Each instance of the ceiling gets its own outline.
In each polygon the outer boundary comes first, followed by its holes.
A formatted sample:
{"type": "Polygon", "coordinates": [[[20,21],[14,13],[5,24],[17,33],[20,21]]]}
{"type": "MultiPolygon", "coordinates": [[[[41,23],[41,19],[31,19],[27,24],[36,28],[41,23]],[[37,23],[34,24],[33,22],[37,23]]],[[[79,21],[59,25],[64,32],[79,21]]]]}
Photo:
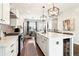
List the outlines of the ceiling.
{"type": "MultiPolygon", "coordinates": [[[[20,15],[22,15],[26,18],[39,18],[43,13],[42,5],[43,6],[45,6],[45,8],[44,12],[47,17],[48,15],[47,10],[52,7],[53,7],[53,4],[47,3],[49,4],[43,3],[12,3],[10,4],[12,8],[15,8],[19,10],[20,15]]],[[[77,3],[55,3],[54,5],[58,7],[60,9],[60,13],[61,13],[65,11],[70,11],[75,9],[75,8],[79,8],[78,5],[79,7],[79,4],[77,3]]]]}

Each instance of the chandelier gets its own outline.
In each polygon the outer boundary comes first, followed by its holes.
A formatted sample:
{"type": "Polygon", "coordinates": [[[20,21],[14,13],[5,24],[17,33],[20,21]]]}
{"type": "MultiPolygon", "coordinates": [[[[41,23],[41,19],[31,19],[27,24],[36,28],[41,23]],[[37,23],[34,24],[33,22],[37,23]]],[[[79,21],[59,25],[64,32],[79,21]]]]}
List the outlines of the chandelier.
{"type": "Polygon", "coordinates": [[[45,6],[42,7],[43,11],[43,15],[39,18],[43,21],[45,21],[47,18],[46,14],[45,16],[44,13],[45,6]]]}
{"type": "Polygon", "coordinates": [[[48,9],[48,13],[49,17],[54,16],[58,16],[59,14],[59,8],[55,6],[54,5],[53,3],[53,7],[48,9]]]}

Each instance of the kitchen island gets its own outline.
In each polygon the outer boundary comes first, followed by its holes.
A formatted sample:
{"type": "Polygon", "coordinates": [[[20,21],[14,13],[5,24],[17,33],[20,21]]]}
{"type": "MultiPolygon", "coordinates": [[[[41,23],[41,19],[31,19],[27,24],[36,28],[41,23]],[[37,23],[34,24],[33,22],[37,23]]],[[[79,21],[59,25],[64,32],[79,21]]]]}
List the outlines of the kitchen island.
{"type": "Polygon", "coordinates": [[[73,56],[73,35],[62,34],[58,33],[48,32],[47,33],[37,32],[37,37],[36,41],[38,45],[46,57],[47,56],[73,56]]]}

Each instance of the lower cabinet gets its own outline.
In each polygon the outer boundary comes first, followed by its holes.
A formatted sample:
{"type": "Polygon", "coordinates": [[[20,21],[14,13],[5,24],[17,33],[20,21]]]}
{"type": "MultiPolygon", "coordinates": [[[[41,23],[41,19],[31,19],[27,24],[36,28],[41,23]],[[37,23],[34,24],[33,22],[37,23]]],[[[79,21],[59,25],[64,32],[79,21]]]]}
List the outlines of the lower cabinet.
{"type": "Polygon", "coordinates": [[[42,50],[45,55],[48,55],[48,52],[47,54],[48,50],[48,38],[47,38],[43,36],[42,37],[41,42],[41,46],[42,50]]]}
{"type": "Polygon", "coordinates": [[[4,46],[0,47],[0,56],[17,56],[18,52],[18,40],[14,40],[16,41],[10,42],[11,43],[7,46],[4,46]]]}
{"type": "Polygon", "coordinates": [[[41,49],[42,51],[45,55],[48,55],[48,51],[47,53],[48,49],[48,38],[45,37],[39,34],[37,34],[37,43],[41,49]]]}
{"type": "Polygon", "coordinates": [[[53,39],[49,39],[49,53],[48,51],[49,54],[47,55],[54,56],[63,56],[63,39],[59,38],[51,38],[53,39]]]}
{"type": "Polygon", "coordinates": [[[73,46],[72,48],[73,44],[72,46],[73,42],[72,44],[72,38],[60,38],[62,37],[56,38],[51,37],[53,38],[50,37],[50,38],[45,37],[45,36],[38,33],[37,34],[37,43],[40,48],[46,57],[47,56],[71,56],[72,54],[72,50],[73,46]]]}

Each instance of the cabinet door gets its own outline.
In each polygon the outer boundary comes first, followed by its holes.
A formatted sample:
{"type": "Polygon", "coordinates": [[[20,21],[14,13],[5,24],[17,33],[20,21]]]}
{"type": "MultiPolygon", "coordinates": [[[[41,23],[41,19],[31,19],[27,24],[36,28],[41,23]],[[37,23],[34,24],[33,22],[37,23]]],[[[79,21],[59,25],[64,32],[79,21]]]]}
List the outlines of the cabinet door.
{"type": "Polygon", "coordinates": [[[15,51],[13,53],[12,56],[17,56],[18,52],[18,39],[17,39],[14,44],[13,50],[15,51]]]}
{"type": "Polygon", "coordinates": [[[40,36],[40,47],[43,53],[44,53],[44,38],[41,34],[40,36]]]}
{"type": "Polygon", "coordinates": [[[39,34],[37,32],[37,43],[39,46],[39,34]]]}
{"type": "Polygon", "coordinates": [[[10,25],[12,26],[16,26],[17,19],[10,19],[10,25]]]}
{"type": "Polygon", "coordinates": [[[3,3],[3,21],[4,19],[3,24],[10,24],[10,8],[9,3],[3,3]]]}
{"type": "Polygon", "coordinates": [[[2,18],[2,3],[0,3],[0,23],[2,23],[2,20],[1,22],[2,18]]]}
{"type": "Polygon", "coordinates": [[[37,43],[40,48],[40,36],[37,32],[37,43]]]}
{"type": "Polygon", "coordinates": [[[63,39],[59,38],[53,38],[49,40],[49,55],[52,56],[63,56],[63,39]]]}
{"type": "Polygon", "coordinates": [[[48,55],[48,51],[49,39],[45,37],[44,40],[44,52],[46,56],[48,55]]]}
{"type": "Polygon", "coordinates": [[[15,51],[17,57],[18,52],[18,38],[16,41],[16,45],[15,43],[16,47],[16,53],[15,51]]]}
{"type": "Polygon", "coordinates": [[[3,47],[0,47],[0,56],[3,56],[3,47]]]}
{"type": "Polygon", "coordinates": [[[42,51],[43,51],[44,55],[48,55],[48,38],[47,38],[43,36],[42,37],[42,41],[41,45],[42,43],[41,47],[42,51]]]}

